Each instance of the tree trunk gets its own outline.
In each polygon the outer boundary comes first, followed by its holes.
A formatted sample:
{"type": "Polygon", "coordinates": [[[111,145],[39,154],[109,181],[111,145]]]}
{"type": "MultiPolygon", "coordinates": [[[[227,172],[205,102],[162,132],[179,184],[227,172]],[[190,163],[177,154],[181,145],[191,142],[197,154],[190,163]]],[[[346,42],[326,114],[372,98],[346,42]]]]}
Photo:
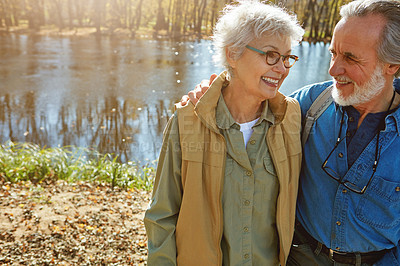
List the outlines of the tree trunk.
{"type": "Polygon", "coordinates": [[[173,31],[173,37],[178,37],[181,33],[182,15],[182,0],[176,0],[174,16],[173,31]]]}
{"type": "Polygon", "coordinates": [[[213,30],[214,26],[214,25],[217,19],[216,14],[217,11],[218,13],[217,6],[218,8],[217,1],[218,0],[214,0],[212,8],[211,21],[211,27],[213,30]]]}
{"type": "Polygon", "coordinates": [[[201,30],[204,14],[205,8],[207,4],[207,0],[202,0],[200,6],[200,7],[198,11],[198,19],[195,31],[199,34],[197,35],[201,35],[201,30]]]}
{"type": "Polygon", "coordinates": [[[33,0],[27,3],[27,8],[26,12],[27,14],[29,30],[30,29],[37,31],[40,30],[40,26],[45,24],[44,23],[44,17],[42,16],[44,13],[40,0],[33,0]]]}
{"type": "Polygon", "coordinates": [[[189,9],[189,2],[190,1],[186,0],[184,4],[185,5],[184,9],[184,13],[183,28],[183,33],[185,34],[187,30],[188,21],[189,9]]]}
{"type": "Polygon", "coordinates": [[[83,27],[83,25],[82,21],[83,17],[81,5],[80,0],[74,0],[74,4],[75,10],[76,18],[78,21],[78,25],[81,27],[83,27]]]}
{"type": "Polygon", "coordinates": [[[15,26],[19,26],[19,13],[20,15],[18,4],[14,2],[11,3],[13,3],[12,5],[13,19],[13,23],[15,26]]]}
{"type": "Polygon", "coordinates": [[[313,5],[313,3],[312,5],[313,0],[308,0],[308,2],[306,6],[304,7],[303,16],[301,20],[304,29],[307,29],[309,18],[310,20],[310,11],[313,5]]]}
{"type": "MultiPolygon", "coordinates": [[[[3,27],[3,19],[5,19],[5,13],[3,1],[0,1],[0,27],[3,27]]],[[[8,27],[6,30],[8,31],[8,27]]]]}
{"type": "Polygon", "coordinates": [[[140,24],[141,22],[142,10],[142,6],[143,0],[139,0],[139,2],[136,9],[136,23],[135,28],[136,30],[139,29],[140,24]]]}
{"type": "Polygon", "coordinates": [[[102,13],[103,8],[102,8],[104,0],[97,0],[93,2],[95,12],[94,15],[94,22],[96,30],[96,35],[100,36],[101,34],[101,29],[102,19],[101,19],[103,14],[102,13]]]}
{"type": "Polygon", "coordinates": [[[192,24],[194,29],[196,29],[197,25],[197,16],[198,12],[197,12],[199,8],[199,0],[194,0],[193,12],[192,14],[193,20],[192,24]]]}
{"type": "Polygon", "coordinates": [[[55,0],[54,4],[55,4],[56,11],[58,19],[58,26],[60,31],[65,28],[64,24],[63,15],[62,17],[63,12],[62,8],[62,4],[61,0],[55,0]]]}
{"type": "Polygon", "coordinates": [[[318,41],[322,41],[324,37],[325,33],[324,31],[327,19],[328,10],[329,6],[328,0],[324,0],[324,1],[320,7],[318,12],[318,16],[317,20],[318,22],[317,33],[318,33],[317,37],[318,41]]]}
{"type": "Polygon", "coordinates": [[[38,9],[37,13],[39,26],[38,27],[42,26],[46,24],[45,15],[45,9],[44,0],[35,0],[37,1],[38,9]]]}
{"type": "Polygon", "coordinates": [[[174,4],[172,0],[169,0],[168,10],[168,14],[167,18],[168,18],[167,22],[168,26],[168,33],[171,34],[172,28],[171,26],[172,22],[172,10],[173,4],[174,4]]]}
{"type": "Polygon", "coordinates": [[[128,5],[127,8],[128,9],[127,12],[127,26],[130,31],[132,31],[133,27],[133,23],[132,6],[132,2],[129,0],[127,4],[128,5]]]}
{"type": "Polygon", "coordinates": [[[72,0],[68,0],[68,17],[69,25],[69,29],[72,29],[73,27],[73,15],[72,4],[72,0]]]}
{"type": "Polygon", "coordinates": [[[166,24],[164,12],[162,6],[162,0],[158,0],[158,5],[157,18],[155,28],[156,32],[158,32],[160,30],[167,29],[168,27],[168,25],[166,24]]]}
{"type": "Polygon", "coordinates": [[[13,26],[12,25],[12,21],[10,15],[11,17],[11,10],[10,5],[8,1],[9,0],[2,0],[3,12],[4,15],[3,16],[6,28],[6,31],[9,31],[9,27],[13,26]]]}
{"type": "Polygon", "coordinates": [[[327,37],[332,37],[332,34],[335,26],[338,21],[338,15],[339,3],[340,5],[342,1],[338,0],[332,0],[332,8],[330,11],[331,14],[329,23],[326,34],[327,37]]]}

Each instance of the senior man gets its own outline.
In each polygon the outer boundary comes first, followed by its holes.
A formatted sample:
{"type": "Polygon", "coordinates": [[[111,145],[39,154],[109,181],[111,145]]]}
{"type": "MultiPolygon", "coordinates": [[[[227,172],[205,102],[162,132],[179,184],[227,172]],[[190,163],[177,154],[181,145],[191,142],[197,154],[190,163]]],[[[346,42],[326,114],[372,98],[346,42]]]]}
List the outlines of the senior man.
{"type": "MultiPolygon", "coordinates": [[[[399,76],[400,56],[400,1],[355,1],[343,6],[340,13],[342,18],[336,26],[329,50],[332,56],[329,73],[333,77],[332,102],[313,125],[304,147],[304,159],[301,173],[297,209],[295,235],[288,265],[400,265],[400,251],[398,247],[400,238],[400,113],[400,96],[393,86],[394,78],[399,76]]],[[[303,118],[315,100],[332,82],[312,85],[295,92],[292,96],[300,102],[303,118]]]]}
{"type": "MultiPolygon", "coordinates": [[[[287,265],[400,265],[400,109],[400,81],[394,78],[400,75],[400,2],[393,0],[368,0],[351,2],[341,8],[341,19],[336,26],[329,50],[332,56],[329,72],[334,81],[310,85],[295,92],[291,96],[298,100],[301,106],[303,123],[305,126],[311,105],[324,95],[331,96],[334,101],[324,100],[324,104],[320,104],[317,118],[311,118],[314,122],[304,127],[303,160],[297,206],[295,236],[287,265]]],[[[193,103],[207,87],[203,84],[196,92],[188,93],[193,103]]]]}

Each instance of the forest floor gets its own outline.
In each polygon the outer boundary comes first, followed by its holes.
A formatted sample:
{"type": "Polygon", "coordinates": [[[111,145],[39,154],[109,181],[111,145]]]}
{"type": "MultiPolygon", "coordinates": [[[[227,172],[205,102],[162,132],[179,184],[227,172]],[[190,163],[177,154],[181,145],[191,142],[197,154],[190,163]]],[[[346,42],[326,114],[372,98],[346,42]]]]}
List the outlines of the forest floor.
{"type": "Polygon", "coordinates": [[[56,181],[49,183],[33,184],[29,182],[16,184],[2,181],[0,177],[0,265],[146,265],[147,251],[147,240],[143,223],[144,212],[150,201],[150,192],[133,189],[125,190],[117,188],[111,189],[109,184],[81,182],[69,184],[63,181],[56,181]]]}

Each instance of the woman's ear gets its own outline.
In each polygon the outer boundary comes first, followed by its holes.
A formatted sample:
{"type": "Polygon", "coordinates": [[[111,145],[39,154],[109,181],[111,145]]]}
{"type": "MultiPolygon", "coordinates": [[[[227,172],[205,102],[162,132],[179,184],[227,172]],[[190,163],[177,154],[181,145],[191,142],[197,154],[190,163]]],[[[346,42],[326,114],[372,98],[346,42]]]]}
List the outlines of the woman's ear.
{"type": "Polygon", "coordinates": [[[235,68],[236,66],[235,52],[230,48],[226,47],[225,50],[227,60],[231,68],[235,68]]]}

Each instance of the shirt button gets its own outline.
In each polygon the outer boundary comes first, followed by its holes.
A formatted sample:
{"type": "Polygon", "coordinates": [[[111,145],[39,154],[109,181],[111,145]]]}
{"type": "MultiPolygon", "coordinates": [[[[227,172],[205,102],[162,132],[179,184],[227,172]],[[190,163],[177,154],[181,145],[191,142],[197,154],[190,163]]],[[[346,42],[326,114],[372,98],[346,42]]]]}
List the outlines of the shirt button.
{"type": "Polygon", "coordinates": [[[249,233],[249,228],[248,227],[244,227],[243,231],[247,233],[248,231],[249,233]]]}
{"type": "Polygon", "coordinates": [[[396,192],[400,192],[400,187],[396,187],[395,190],[396,192]]]}
{"type": "Polygon", "coordinates": [[[354,117],[349,117],[349,121],[352,122],[354,121],[354,117]]]}
{"type": "Polygon", "coordinates": [[[252,174],[252,172],[251,171],[247,171],[246,174],[247,176],[251,176],[252,174]]]}
{"type": "Polygon", "coordinates": [[[342,222],[338,221],[335,223],[339,226],[342,224],[340,223],[342,222]]]}
{"type": "Polygon", "coordinates": [[[338,156],[341,158],[343,158],[343,153],[339,153],[338,156]]]}
{"type": "Polygon", "coordinates": [[[244,257],[244,259],[249,259],[250,255],[249,257],[249,254],[245,254],[244,257]]]}
{"type": "Polygon", "coordinates": [[[244,203],[245,206],[249,206],[250,205],[250,201],[249,200],[245,200],[244,203]]]}
{"type": "Polygon", "coordinates": [[[255,140],[250,140],[250,144],[254,145],[256,142],[255,140]]]}

